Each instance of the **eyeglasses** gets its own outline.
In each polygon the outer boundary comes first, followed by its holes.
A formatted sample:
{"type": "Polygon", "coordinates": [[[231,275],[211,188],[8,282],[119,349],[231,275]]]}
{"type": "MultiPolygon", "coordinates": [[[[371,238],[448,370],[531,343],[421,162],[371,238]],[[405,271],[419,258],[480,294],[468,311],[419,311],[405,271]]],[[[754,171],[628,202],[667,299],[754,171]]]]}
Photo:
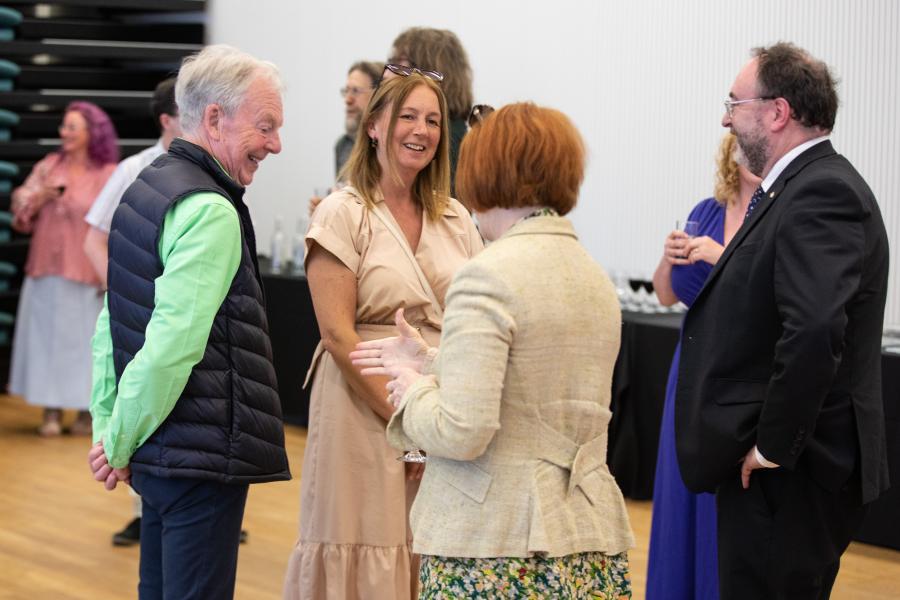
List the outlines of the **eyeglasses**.
{"type": "Polygon", "coordinates": [[[363,88],[352,86],[348,87],[343,87],[339,90],[341,97],[345,97],[349,95],[355,97],[368,93],[374,89],[373,87],[367,87],[363,88]]]}
{"type": "Polygon", "coordinates": [[[776,97],[767,96],[763,96],[765,97],[760,97],[748,99],[736,100],[727,99],[724,102],[725,109],[729,117],[733,116],[733,113],[735,106],[753,102],[760,101],[774,100],[776,97]]]}
{"type": "Polygon", "coordinates": [[[467,123],[470,129],[471,128],[480,123],[495,110],[492,106],[484,104],[475,104],[472,108],[467,118],[467,123]]]}
{"type": "Polygon", "coordinates": [[[422,75],[438,82],[443,81],[444,75],[440,72],[433,70],[420,69],[417,67],[399,64],[389,63],[385,65],[385,69],[388,70],[397,75],[405,77],[409,76],[415,73],[422,75]]]}
{"type": "Polygon", "coordinates": [[[62,133],[64,132],[68,132],[72,133],[84,130],[86,128],[82,126],[78,125],[61,123],[58,127],[58,132],[62,133]]]}

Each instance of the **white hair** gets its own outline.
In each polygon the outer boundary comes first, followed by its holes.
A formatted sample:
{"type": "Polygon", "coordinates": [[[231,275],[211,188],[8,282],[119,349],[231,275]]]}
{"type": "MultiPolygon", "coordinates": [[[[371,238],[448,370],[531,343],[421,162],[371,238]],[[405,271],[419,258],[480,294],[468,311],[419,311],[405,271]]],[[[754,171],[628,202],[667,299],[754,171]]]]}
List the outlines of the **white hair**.
{"type": "Polygon", "coordinates": [[[268,78],[280,92],[284,88],[278,68],[273,63],[261,60],[226,44],[209,45],[199,52],[185,58],[178,73],[175,94],[182,129],[186,132],[196,132],[200,126],[206,107],[211,104],[218,104],[227,116],[232,116],[241,103],[250,84],[258,77],[268,78]]]}

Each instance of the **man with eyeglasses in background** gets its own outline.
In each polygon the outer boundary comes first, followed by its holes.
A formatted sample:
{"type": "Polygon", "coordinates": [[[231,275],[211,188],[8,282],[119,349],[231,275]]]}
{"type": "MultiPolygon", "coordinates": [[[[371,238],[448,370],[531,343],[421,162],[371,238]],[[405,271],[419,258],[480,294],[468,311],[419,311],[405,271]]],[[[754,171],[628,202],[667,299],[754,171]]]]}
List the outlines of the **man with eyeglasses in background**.
{"type": "MultiPolygon", "coordinates": [[[[345,86],[339,90],[345,106],[345,130],[335,143],[335,175],[336,181],[340,181],[340,172],[349,157],[353,147],[361,118],[381,77],[384,67],[384,63],[372,61],[359,61],[350,66],[345,86]]],[[[310,216],[323,198],[316,194],[310,198],[309,207],[310,216]]]]}
{"type": "Polygon", "coordinates": [[[337,141],[335,145],[335,176],[340,177],[340,171],[348,159],[355,141],[357,132],[362,115],[370,100],[384,67],[383,63],[370,61],[360,61],[353,64],[349,69],[345,86],[340,90],[345,106],[345,132],[337,141]]]}
{"type": "Polygon", "coordinates": [[[867,505],[889,487],[881,380],[881,342],[888,273],[888,240],[875,196],[848,160],[836,153],[829,139],[838,108],[836,85],[827,65],[793,44],[783,43],[756,49],[733,83],[721,125],[734,132],[750,171],[763,179],[748,208],[744,223],[725,250],[685,318],[676,400],[676,445],[681,475],[691,492],[716,492],[720,597],[732,600],[767,598],[828,599],[843,554],[866,514],[867,505]]]}

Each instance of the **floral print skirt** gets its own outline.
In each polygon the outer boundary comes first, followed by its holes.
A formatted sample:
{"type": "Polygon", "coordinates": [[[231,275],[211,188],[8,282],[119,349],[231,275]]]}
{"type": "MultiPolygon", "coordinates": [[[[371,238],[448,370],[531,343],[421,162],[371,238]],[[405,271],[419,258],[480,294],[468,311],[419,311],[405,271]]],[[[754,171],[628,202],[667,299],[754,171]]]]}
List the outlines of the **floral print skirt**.
{"type": "Polygon", "coordinates": [[[559,557],[541,557],[457,558],[423,555],[419,573],[420,587],[419,599],[455,599],[459,598],[496,599],[542,599],[549,598],[614,600],[631,598],[631,586],[626,552],[611,556],[600,552],[585,552],[559,557]]]}

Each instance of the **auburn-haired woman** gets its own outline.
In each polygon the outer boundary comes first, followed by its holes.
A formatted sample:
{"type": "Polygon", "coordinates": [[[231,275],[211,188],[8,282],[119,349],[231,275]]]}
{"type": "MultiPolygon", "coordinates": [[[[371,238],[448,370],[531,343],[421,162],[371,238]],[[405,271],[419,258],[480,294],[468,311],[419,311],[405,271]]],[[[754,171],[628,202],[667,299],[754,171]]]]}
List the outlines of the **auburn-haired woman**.
{"type": "Polygon", "coordinates": [[[555,110],[524,103],[503,107],[475,126],[463,140],[457,182],[461,197],[474,209],[483,237],[493,243],[459,270],[450,287],[439,352],[398,314],[401,336],[360,344],[352,357],[370,375],[392,377],[390,398],[397,408],[388,425],[388,439],[395,448],[420,447],[428,454],[428,465],[412,510],[413,549],[422,555],[420,598],[630,598],[627,552],[633,541],[624,499],[605,463],[612,373],[620,343],[621,315],[614,285],[577,239],[572,223],[564,216],[575,206],[584,171],[584,145],[569,118],[555,110]]]}

